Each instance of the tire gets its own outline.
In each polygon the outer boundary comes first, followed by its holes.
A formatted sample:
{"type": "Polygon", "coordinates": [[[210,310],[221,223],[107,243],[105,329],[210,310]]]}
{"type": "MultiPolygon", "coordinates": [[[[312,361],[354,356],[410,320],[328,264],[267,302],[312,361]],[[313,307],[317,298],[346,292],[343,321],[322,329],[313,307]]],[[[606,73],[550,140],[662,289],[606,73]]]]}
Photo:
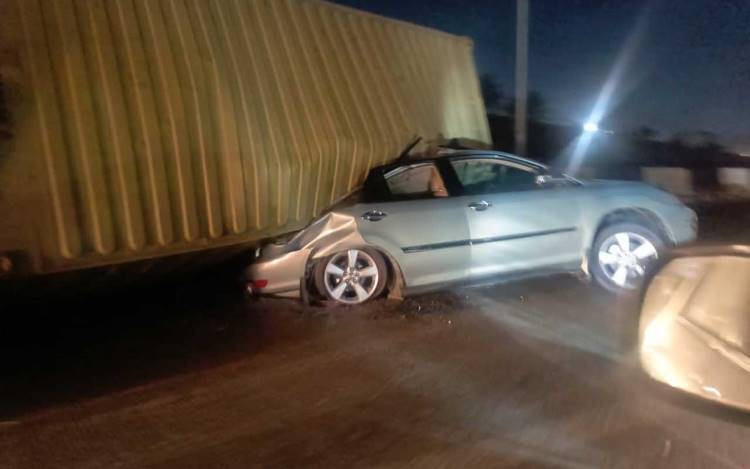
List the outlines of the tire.
{"type": "Polygon", "coordinates": [[[327,257],[316,264],[314,274],[316,287],[319,293],[328,299],[340,304],[353,305],[365,303],[379,297],[384,291],[388,278],[388,268],[383,256],[375,250],[368,248],[354,248],[339,252],[327,257]],[[355,262],[354,266],[350,265],[353,258],[355,262]],[[352,259],[352,253],[356,254],[352,259]]]}
{"type": "Polygon", "coordinates": [[[643,278],[649,267],[655,260],[663,255],[666,247],[664,240],[659,234],[649,227],[637,223],[623,222],[607,226],[598,233],[593,244],[589,261],[589,270],[596,283],[603,288],[615,293],[624,293],[636,291],[641,285],[643,278]],[[626,242],[624,236],[628,236],[626,242]]]}

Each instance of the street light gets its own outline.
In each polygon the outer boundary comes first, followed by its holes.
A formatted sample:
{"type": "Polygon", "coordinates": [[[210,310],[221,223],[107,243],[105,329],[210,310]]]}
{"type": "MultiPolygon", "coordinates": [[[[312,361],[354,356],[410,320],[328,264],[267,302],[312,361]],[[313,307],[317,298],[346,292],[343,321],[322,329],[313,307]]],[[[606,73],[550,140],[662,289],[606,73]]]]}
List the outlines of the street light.
{"type": "Polygon", "coordinates": [[[592,115],[591,119],[582,124],[582,133],[575,138],[571,145],[565,151],[570,156],[566,172],[571,174],[575,174],[579,170],[589,146],[596,141],[602,143],[602,135],[613,135],[615,131],[600,128],[598,121],[592,115]]]}
{"type": "Polygon", "coordinates": [[[590,121],[585,123],[584,122],[583,128],[584,132],[589,133],[595,133],[599,131],[599,127],[597,123],[595,122],[590,121]]]}

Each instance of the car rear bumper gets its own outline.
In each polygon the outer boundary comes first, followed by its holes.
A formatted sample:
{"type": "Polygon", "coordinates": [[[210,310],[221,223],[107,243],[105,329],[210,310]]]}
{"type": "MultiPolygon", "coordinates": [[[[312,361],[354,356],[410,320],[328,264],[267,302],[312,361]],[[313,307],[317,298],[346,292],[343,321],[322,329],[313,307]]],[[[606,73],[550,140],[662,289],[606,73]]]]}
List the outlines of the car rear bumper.
{"type": "Polygon", "coordinates": [[[305,270],[310,252],[307,248],[289,252],[270,259],[263,259],[262,257],[245,269],[245,280],[248,293],[255,295],[267,295],[289,297],[299,297],[301,281],[305,275],[305,270]]]}

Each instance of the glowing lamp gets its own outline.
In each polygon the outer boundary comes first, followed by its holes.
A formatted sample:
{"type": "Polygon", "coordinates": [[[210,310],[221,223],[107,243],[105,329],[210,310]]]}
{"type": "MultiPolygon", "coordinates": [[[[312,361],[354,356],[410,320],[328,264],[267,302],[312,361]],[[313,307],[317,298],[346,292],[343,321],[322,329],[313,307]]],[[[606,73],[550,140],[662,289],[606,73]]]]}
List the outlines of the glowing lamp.
{"type": "Polygon", "coordinates": [[[588,133],[595,133],[599,131],[599,127],[597,123],[593,122],[586,122],[583,126],[583,130],[588,133]]]}

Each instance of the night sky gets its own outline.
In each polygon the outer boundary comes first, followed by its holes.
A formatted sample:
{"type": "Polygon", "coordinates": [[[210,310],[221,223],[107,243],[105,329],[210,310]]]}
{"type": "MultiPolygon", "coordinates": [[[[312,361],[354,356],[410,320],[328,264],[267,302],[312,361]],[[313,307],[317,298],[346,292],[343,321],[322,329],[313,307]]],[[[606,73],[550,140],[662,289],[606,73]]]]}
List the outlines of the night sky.
{"type": "MultiPolygon", "coordinates": [[[[664,139],[677,132],[700,130],[714,132],[726,143],[750,142],[750,0],[531,0],[529,86],[544,95],[549,120],[560,122],[584,122],[591,113],[598,96],[620,56],[623,66],[602,123],[618,132],[644,125],[655,128],[664,139]]],[[[336,2],[473,38],[479,73],[491,73],[507,96],[514,94],[515,0],[336,0],[336,2]]]]}

